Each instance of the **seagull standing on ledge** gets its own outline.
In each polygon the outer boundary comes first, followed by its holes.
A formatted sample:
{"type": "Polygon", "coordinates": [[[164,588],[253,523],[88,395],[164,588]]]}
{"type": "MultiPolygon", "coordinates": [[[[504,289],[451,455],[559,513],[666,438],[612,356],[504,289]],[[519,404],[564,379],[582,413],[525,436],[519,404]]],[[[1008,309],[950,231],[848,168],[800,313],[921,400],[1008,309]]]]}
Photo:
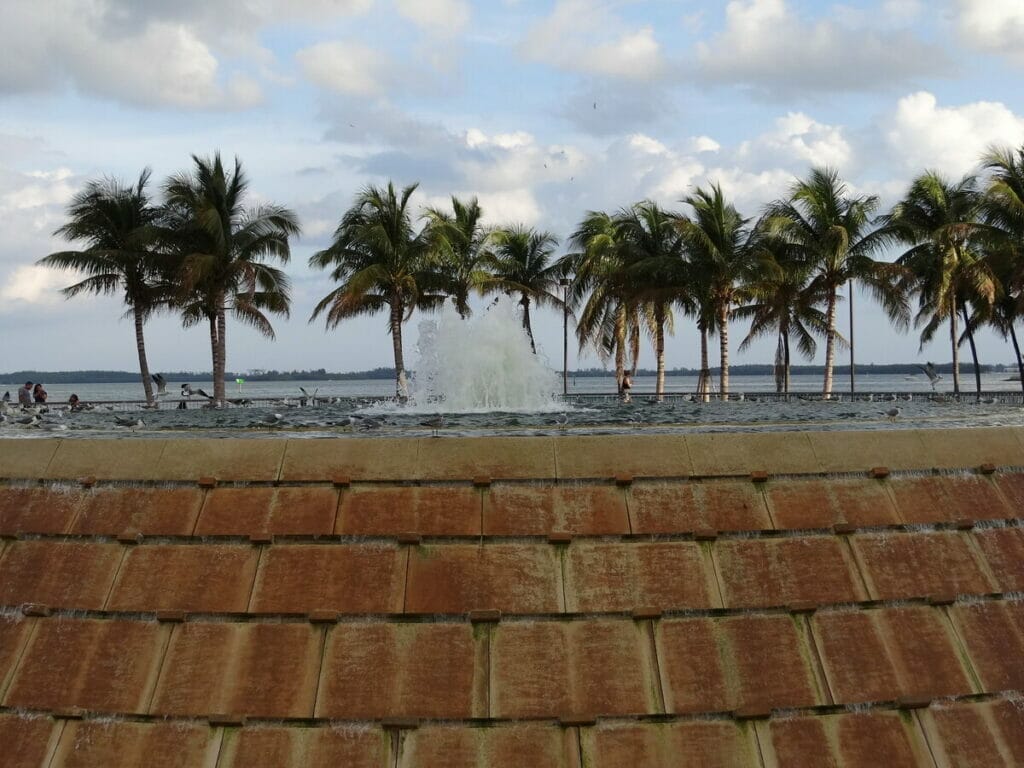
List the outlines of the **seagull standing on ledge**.
{"type": "Polygon", "coordinates": [[[432,437],[438,437],[438,430],[444,428],[446,422],[443,415],[439,415],[432,418],[420,422],[421,426],[432,428],[432,437]]]}
{"type": "Polygon", "coordinates": [[[886,411],[886,414],[890,422],[895,422],[901,413],[901,407],[893,407],[886,411]]]}

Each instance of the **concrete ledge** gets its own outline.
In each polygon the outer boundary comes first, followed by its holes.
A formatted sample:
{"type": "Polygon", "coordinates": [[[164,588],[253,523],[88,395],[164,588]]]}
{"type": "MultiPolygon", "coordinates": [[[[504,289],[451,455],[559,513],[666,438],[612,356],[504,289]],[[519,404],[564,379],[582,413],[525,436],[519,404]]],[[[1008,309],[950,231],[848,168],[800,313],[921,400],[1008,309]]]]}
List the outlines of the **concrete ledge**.
{"type": "Polygon", "coordinates": [[[681,435],[585,435],[554,438],[557,475],[559,479],[606,477],[610,478],[622,475],[639,476],[688,476],[693,473],[690,456],[687,445],[688,438],[681,435]]]}
{"type": "Polygon", "coordinates": [[[60,444],[59,440],[49,439],[45,440],[1,439],[0,444],[0,476],[17,479],[37,479],[43,477],[49,464],[60,444]]]}
{"type": "MultiPolygon", "coordinates": [[[[99,480],[127,480],[154,477],[162,452],[171,441],[121,438],[105,439],[79,439],[61,440],[57,449],[44,473],[38,476],[50,479],[75,479],[86,476],[92,476],[99,480]]],[[[23,446],[28,440],[14,441],[23,446]]]]}

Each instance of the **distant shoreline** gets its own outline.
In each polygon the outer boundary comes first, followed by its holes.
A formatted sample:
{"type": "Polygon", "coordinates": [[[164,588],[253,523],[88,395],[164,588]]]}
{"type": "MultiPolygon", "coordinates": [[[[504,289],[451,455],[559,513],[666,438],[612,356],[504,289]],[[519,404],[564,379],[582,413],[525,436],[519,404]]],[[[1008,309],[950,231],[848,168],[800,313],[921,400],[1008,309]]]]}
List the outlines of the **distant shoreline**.
{"type": "MultiPolygon", "coordinates": [[[[19,385],[27,381],[39,381],[50,384],[76,383],[95,384],[135,383],[139,381],[139,372],[91,370],[71,371],[44,371],[26,370],[0,374],[0,385],[19,385]]],[[[325,370],[227,372],[225,377],[228,382],[240,378],[247,382],[274,381],[335,381],[358,380],[392,380],[395,374],[393,368],[376,368],[370,370],[347,372],[329,372],[325,370]]],[[[886,364],[865,364],[856,365],[857,376],[886,375],[924,375],[916,363],[886,364]]],[[[772,376],[775,368],[770,364],[730,365],[730,377],[772,376]]],[[[189,371],[160,371],[169,382],[204,382],[212,380],[212,373],[189,371]]],[[[569,371],[570,376],[576,378],[614,377],[614,371],[597,368],[569,371]]],[[[1016,366],[1012,365],[981,365],[982,374],[1006,373],[1019,381],[1016,366]]],[[[824,366],[810,365],[792,366],[791,375],[824,375],[824,366]]],[[[666,376],[675,377],[697,376],[701,371],[691,368],[678,368],[665,371],[666,376]]],[[[836,378],[849,377],[849,366],[836,366],[833,373],[836,378]]],[[[952,363],[936,364],[936,370],[942,375],[951,375],[952,363]]],[[[960,365],[962,376],[973,375],[974,367],[969,361],[960,365]]],[[[657,371],[642,368],[637,370],[637,376],[655,376],[657,371]]],[[[717,366],[709,369],[714,376],[719,372],[717,366]]]]}

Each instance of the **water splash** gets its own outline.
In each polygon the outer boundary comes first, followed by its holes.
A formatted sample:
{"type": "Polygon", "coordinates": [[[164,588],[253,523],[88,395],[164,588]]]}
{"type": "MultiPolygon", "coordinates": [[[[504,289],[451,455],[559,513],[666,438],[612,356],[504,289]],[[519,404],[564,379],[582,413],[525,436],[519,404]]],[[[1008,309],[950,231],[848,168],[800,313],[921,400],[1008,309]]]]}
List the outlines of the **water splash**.
{"type": "Polygon", "coordinates": [[[508,298],[502,298],[467,321],[460,318],[454,310],[446,306],[438,318],[422,321],[419,326],[418,359],[412,390],[413,407],[424,411],[456,413],[481,412],[540,412],[563,411],[567,407],[555,396],[562,386],[558,376],[540,356],[533,353],[518,310],[508,298]]]}

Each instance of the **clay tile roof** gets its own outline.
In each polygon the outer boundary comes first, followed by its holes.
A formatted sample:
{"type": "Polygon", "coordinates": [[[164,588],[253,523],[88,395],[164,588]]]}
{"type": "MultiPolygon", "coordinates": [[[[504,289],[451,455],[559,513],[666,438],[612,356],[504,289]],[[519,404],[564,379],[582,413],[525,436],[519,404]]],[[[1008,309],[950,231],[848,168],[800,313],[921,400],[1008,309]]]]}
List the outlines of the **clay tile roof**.
{"type": "Polygon", "coordinates": [[[1024,765],[1024,518],[1024,432],[992,428],[963,443],[963,458],[936,447],[949,442],[919,433],[798,433],[743,435],[493,438],[414,440],[0,441],[0,642],[0,763],[15,768],[44,765],[383,766],[739,766],[1024,765]]]}

